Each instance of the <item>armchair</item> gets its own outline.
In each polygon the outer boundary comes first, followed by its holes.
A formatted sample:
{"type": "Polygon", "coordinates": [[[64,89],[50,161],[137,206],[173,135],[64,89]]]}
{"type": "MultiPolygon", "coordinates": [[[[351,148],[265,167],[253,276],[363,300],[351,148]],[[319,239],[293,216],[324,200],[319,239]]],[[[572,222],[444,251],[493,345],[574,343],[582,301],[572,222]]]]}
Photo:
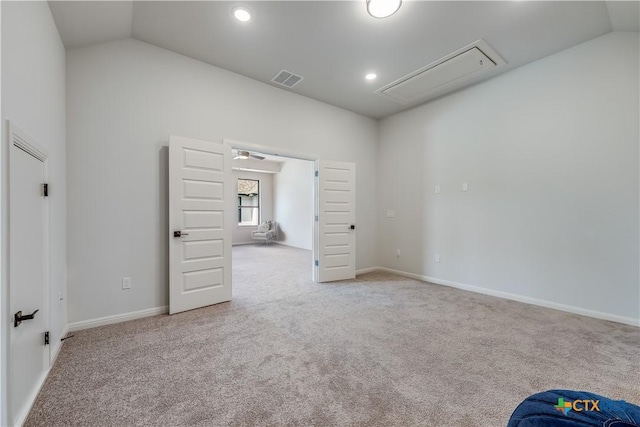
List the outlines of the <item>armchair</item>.
{"type": "Polygon", "coordinates": [[[271,221],[266,221],[258,226],[257,230],[251,233],[251,237],[255,240],[259,241],[263,241],[268,244],[277,240],[278,236],[278,229],[277,222],[271,221]]]}

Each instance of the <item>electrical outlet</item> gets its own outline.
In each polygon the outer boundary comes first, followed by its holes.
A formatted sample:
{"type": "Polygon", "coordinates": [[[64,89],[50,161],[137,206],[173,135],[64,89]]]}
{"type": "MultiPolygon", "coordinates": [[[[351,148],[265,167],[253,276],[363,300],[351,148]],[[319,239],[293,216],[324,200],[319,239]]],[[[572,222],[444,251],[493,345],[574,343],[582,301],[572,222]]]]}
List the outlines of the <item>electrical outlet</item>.
{"type": "Polygon", "coordinates": [[[440,254],[435,254],[435,261],[436,263],[440,263],[440,254]]]}
{"type": "Polygon", "coordinates": [[[401,252],[400,249],[397,249],[396,253],[396,257],[400,257],[401,256],[401,252]]]}
{"type": "Polygon", "coordinates": [[[440,193],[440,187],[441,186],[437,185],[435,187],[435,193],[438,194],[440,193]]]}
{"type": "Polygon", "coordinates": [[[131,278],[129,277],[124,277],[122,280],[122,289],[131,289],[131,278]]]}

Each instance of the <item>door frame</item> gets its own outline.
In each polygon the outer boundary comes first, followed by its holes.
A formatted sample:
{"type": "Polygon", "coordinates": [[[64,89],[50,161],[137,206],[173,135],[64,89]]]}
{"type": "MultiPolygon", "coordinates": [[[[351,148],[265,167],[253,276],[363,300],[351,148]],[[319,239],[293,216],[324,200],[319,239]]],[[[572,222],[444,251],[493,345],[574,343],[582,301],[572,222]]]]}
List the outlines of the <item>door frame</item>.
{"type": "MultiPolygon", "coordinates": [[[[7,211],[8,250],[7,255],[8,282],[7,291],[8,307],[11,312],[11,289],[14,277],[13,267],[13,247],[11,242],[15,232],[12,228],[11,207],[12,194],[15,180],[13,170],[15,155],[15,150],[21,150],[26,152],[43,163],[43,171],[44,181],[48,183],[49,173],[49,155],[47,149],[39,144],[9,120],[7,120],[7,137],[9,149],[8,175],[9,181],[8,186],[8,199],[9,205],[7,211]]],[[[29,398],[26,402],[29,406],[26,413],[13,414],[11,409],[13,405],[11,392],[13,384],[12,368],[14,360],[13,347],[14,343],[13,322],[9,322],[9,336],[7,340],[7,376],[6,380],[7,388],[7,409],[9,422],[16,422],[23,423],[39,391],[43,384],[51,364],[53,346],[49,344],[48,353],[48,366],[34,395],[29,398]]],[[[43,299],[46,306],[46,327],[50,329],[51,321],[50,278],[50,255],[49,251],[50,235],[50,208],[49,203],[45,203],[44,210],[44,234],[43,238],[44,270],[44,292],[43,299]]]]}
{"type": "MultiPolygon", "coordinates": [[[[225,138],[223,138],[223,144],[228,146],[232,149],[237,149],[251,151],[256,151],[265,154],[276,156],[288,157],[295,159],[312,161],[314,164],[314,170],[317,174],[318,168],[318,160],[322,159],[316,154],[303,153],[292,150],[282,149],[264,145],[256,144],[225,138]]],[[[313,221],[312,244],[312,282],[318,282],[318,270],[315,265],[315,260],[318,259],[318,242],[319,224],[316,220],[313,221]]],[[[314,176],[313,196],[314,204],[313,213],[314,217],[318,217],[319,197],[318,179],[314,176]]]]}

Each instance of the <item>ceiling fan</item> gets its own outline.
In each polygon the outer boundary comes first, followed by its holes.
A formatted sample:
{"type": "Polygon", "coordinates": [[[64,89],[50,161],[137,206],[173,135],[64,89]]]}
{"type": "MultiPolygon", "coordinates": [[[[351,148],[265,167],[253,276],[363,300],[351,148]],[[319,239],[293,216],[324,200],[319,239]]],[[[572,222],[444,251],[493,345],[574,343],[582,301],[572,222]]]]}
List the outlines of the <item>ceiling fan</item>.
{"type": "Polygon", "coordinates": [[[232,159],[237,160],[243,160],[251,158],[254,159],[260,160],[264,160],[266,158],[265,157],[254,154],[244,150],[238,150],[236,156],[232,159]]]}

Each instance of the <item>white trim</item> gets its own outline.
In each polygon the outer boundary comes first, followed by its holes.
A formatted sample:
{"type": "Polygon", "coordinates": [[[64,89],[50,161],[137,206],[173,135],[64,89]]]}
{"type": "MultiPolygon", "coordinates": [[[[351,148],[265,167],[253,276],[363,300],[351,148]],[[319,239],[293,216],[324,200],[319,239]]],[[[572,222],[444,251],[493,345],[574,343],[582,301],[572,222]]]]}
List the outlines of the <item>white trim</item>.
{"type": "Polygon", "coordinates": [[[296,246],[290,244],[282,241],[275,241],[271,243],[274,243],[280,245],[281,245],[296,249],[307,250],[312,252],[312,249],[296,246]]]}
{"type": "Polygon", "coordinates": [[[62,341],[62,338],[65,338],[69,331],[69,325],[66,325],[63,329],[61,333],[59,338],[55,344],[51,346],[51,357],[50,368],[54,365],[57,358],[64,343],[64,341],[62,341]]]}
{"type": "Polygon", "coordinates": [[[257,151],[263,154],[293,158],[296,159],[313,161],[318,160],[320,157],[314,154],[306,154],[294,151],[256,144],[239,141],[226,138],[223,138],[223,144],[229,145],[231,148],[250,151],[257,151]]]}
{"type": "Polygon", "coordinates": [[[168,313],[168,306],[162,306],[153,308],[103,317],[70,323],[67,328],[69,332],[82,330],[96,327],[118,323],[157,315],[166,314],[168,313]]]}
{"type": "Polygon", "coordinates": [[[14,418],[13,422],[15,426],[22,426],[30,412],[35,401],[51,370],[51,366],[46,370],[44,371],[38,380],[38,386],[34,389],[32,393],[28,398],[22,408],[14,418]]]}
{"type": "Polygon", "coordinates": [[[483,294],[524,303],[553,309],[566,312],[609,321],[640,327],[640,319],[637,319],[589,309],[563,304],[531,297],[495,290],[485,288],[451,281],[383,267],[376,267],[377,270],[386,272],[417,280],[483,294]]]}
{"type": "Polygon", "coordinates": [[[360,275],[377,271],[381,270],[381,267],[371,267],[367,268],[356,270],[356,276],[360,275]]]}
{"type": "Polygon", "coordinates": [[[256,241],[253,241],[249,242],[234,242],[233,241],[232,246],[251,245],[258,244],[258,243],[262,243],[264,242],[256,241]]]}
{"type": "Polygon", "coordinates": [[[44,163],[48,158],[48,151],[43,146],[39,144],[9,120],[7,120],[9,130],[10,146],[14,146],[26,152],[40,161],[44,163]]]}
{"type": "MultiPolygon", "coordinates": [[[[56,344],[51,346],[50,352],[51,360],[48,368],[41,376],[38,381],[38,386],[30,396],[22,409],[18,414],[14,420],[16,426],[22,426],[25,422],[34,404],[36,399],[49,375],[52,368],[53,367],[64,342],[58,339],[56,344]]],[[[60,338],[64,338],[68,332],[69,327],[67,324],[60,334],[60,338]]]]}

